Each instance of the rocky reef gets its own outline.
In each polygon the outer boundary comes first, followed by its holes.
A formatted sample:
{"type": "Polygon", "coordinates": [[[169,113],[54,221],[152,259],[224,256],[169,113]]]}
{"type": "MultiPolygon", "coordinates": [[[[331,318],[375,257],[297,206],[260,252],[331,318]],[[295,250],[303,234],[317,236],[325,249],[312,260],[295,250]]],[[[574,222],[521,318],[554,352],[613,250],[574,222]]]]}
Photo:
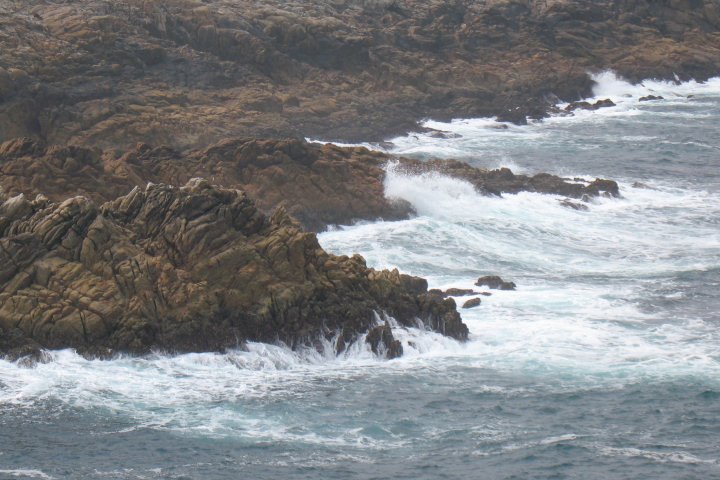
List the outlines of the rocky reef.
{"type": "Polygon", "coordinates": [[[214,184],[247,192],[263,212],[268,213],[281,206],[306,229],[319,232],[330,225],[351,223],[356,220],[397,219],[406,218],[413,213],[411,205],[400,199],[387,198],[383,190],[388,165],[409,175],[439,173],[468,181],[481,193],[492,195],[529,191],[560,195],[579,199],[603,194],[618,196],[620,191],[615,181],[599,179],[589,183],[579,179],[566,179],[549,174],[517,175],[507,169],[489,170],[473,167],[463,162],[442,160],[424,161],[397,157],[359,147],[351,148],[314,144],[299,140],[272,140],[244,139],[226,140],[201,150],[180,153],[168,147],[151,147],[143,143],[126,152],[95,150],[83,147],[48,147],[31,139],[21,138],[0,144],[0,185],[8,195],[24,194],[30,198],[41,193],[58,202],[69,196],[84,195],[100,203],[111,200],[137,186],[143,187],[149,182],[182,185],[194,177],[206,178],[214,184]]]}
{"type": "Polygon", "coordinates": [[[703,80],[720,73],[720,5],[714,0],[471,0],[263,0],[67,0],[59,3],[40,0],[0,2],[0,141],[25,135],[54,144],[126,149],[138,142],[184,149],[204,147],[230,137],[308,137],[351,142],[380,140],[417,128],[417,119],[493,116],[517,123],[544,116],[556,101],[577,101],[590,94],[593,84],[588,72],[612,69],[632,82],[648,78],[703,80]]]}
{"type": "Polygon", "coordinates": [[[87,355],[104,356],[119,352],[142,354],[156,349],[171,352],[215,351],[240,346],[246,341],[283,342],[293,347],[312,344],[322,338],[334,341],[338,353],[365,334],[374,351],[393,357],[403,352],[383,318],[387,314],[401,325],[414,326],[419,318],[426,327],[462,341],[469,335],[452,300],[428,294],[426,280],[390,271],[378,271],[367,267],[361,256],[331,256],[320,247],[314,234],[304,232],[282,208],[269,217],[260,212],[245,192],[213,186],[196,178],[180,188],[154,183],[101,205],[79,195],[54,204],[41,195],[33,199],[1,194],[0,216],[0,350],[11,358],[39,354],[39,348],[75,348],[87,355]]]}

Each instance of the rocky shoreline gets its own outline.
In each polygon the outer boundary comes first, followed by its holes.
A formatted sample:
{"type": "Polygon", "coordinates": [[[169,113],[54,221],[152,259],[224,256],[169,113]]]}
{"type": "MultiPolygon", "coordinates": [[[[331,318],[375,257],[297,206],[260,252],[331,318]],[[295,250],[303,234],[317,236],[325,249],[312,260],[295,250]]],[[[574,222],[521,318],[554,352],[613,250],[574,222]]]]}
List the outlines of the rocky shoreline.
{"type": "MultiPolygon", "coordinates": [[[[527,191],[560,196],[561,205],[582,211],[591,197],[621,195],[613,180],[568,179],[548,174],[518,175],[507,169],[485,170],[454,160],[419,161],[364,149],[306,142],[305,137],[354,142],[380,140],[419,129],[419,120],[485,116],[520,124],[549,115],[612,106],[612,101],[583,102],[594,86],[589,73],[611,68],[632,82],[648,78],[705,80],[720,73],[720,5],[710,0],[627,1],[527,0],[446,1],[384,0],[295,1],[195,0],[81,0],[59,3],[34,0],[0,4],[0,356],[41,359],[42,349],[73,348],[92,358],[124,353],[218,351],[251,341],[282,342],[292,347],[331,341],[337,354],[364,337],[374,352],[392,359],[402,354],[402,345],[393,337],[387,315],[405,327],[421,321],[426,327],[462,341],[469,335],[451,297],[428,289],[424,279],[368,268],[361,256],[331,256],[320,247],[314,232],[359,221],[400,220],[415,214],[409,202],[384,195],[388,169],[404,175],[442,174],[469,182],[481,195],[503,195],[527,191]]],[[[467,308],[480,306],[479,297],[466,301],[467,308]]]]}
{"type": "Polygon", "coordinates": [[[0,351],[10,358],[37,357],[42,348],[74,348],[89,356],[107,356],[117,353],[216,351],[253,341],[282,342],[291,346],[311,345],[321,338],[334,341],[338,354],[365,333],[373,351],[394,358],[403,352],[382,316],[389,315],[402,326],[413,326],[417,323],[461,341],[469,335],[452,300],[427,289],[427,281],[393,272],[369,270],[361,256],[338,257],[324,253],[315,236],[302,228],[319,231],[333,224],[364,220],[407,218],[413,212],[408,202],[385,198],[383,187],[388,162],[412,175],[439,173],[467,180],[481,193],[496,195],[527,190],[579,198],[603,194],[619,196],[617,184],[609,179],[583,183],[545,174],[531,176],[516,175],[507,169],[484,170],[456,161],[421,161],[395,157],[361,148],[343,148],[294,140],[229,140],[199,151],[182,154],[167,147],[152,148],[143,144],[126,153],[103,152],[82,147],[50,147],[25,137],[0,144],[0,266],[0,327],[4,331],[0,351]],[[214,179],[215,185],[196,176],[214,179]]]}
{"type": "Polygon", "coordinates": [[[316,144],[294,139],[280,140],[240,139],[227,140],[203,149],[182,153],[165,146],[155,147],[139,144],[127,152],[112,150],[103,151],[81,147],[48,146],[28,138],[19,138],[0,144],[0,185],[8,196],[23,194],[31,198],[41,193],[54,201],[62,201],[70,195],[84,195],[100,203],[112,200],[135,187],[144,187],[148,182],[182,186],[193,178],[204,178],[214,184],[245,191],[262,211],[268,213],[281,206],[307,230],[321,232],[331,225],[347,225],[360,220],[395,220],[408,218],[413,213],[412,206],[402,199],[386,198],[384,184],[388,166],[407,175],[437,173],[468,181],[482,194],[499,195],[530,191],[580,199],[602,195],[619,196],[619,190],[615,181],[600,179],[589,182],[579,179],[568,179],[548,174],[517,175],[508,169],[486,170],[453,160],[424,161],[397,157],[361,147],[350,148],[316,144]]]}
{"type": "Polygon", "coordinates": [[[344,0],[326,1],[175,0],[159,2],[140,0],[88,0],[64,2],[26,1],[0,4],[0,141],[26,136],[54,143],[125,149],[138,142],[184,150],[202,148],[228,137],[305,137],[348,142],[380,141],[418,129],[418,120],[497,116],[501,120],[521,123],[547,115],[558,101],[575,102],[591,95],[593,81],[588,73],[611,69],[634,83],[647,78],[701,81],[720,73],[720,5],[712,0],[606,0],[589,2],[574,0],[344,0]]]}
{"type": "Polygon", "coordinates": [[[365,332],[374,351],[393,357],[403,353],[381,318],[388,314],[401,325],[416,326],[419,319],[429,328],[461,341],[467,339],[468,331],[456,310],[454,301],[428,294],[426,280],[390,271],[369,269],[361,257],[331,256],[320,247],[314,234],[303,232],[281,207],[269,217],[261,213],[243,191],[219,188],[197,178],[180,188],[152,184],[99,206],[85,197],[73,197],[56,204],[41,196],[32,201],[20,196],[0,199],[0,321],[5,345],[0,344],[10,359],[39,354],[39,348],[73,348],[90,356],[108,356],[120,351],[139,355],[155,350],[174,352],[216,351],[239,346],[247,341],[282,342],[290,346],[309,345],[321,337],[335,341],[338,354],[365,332]]]}

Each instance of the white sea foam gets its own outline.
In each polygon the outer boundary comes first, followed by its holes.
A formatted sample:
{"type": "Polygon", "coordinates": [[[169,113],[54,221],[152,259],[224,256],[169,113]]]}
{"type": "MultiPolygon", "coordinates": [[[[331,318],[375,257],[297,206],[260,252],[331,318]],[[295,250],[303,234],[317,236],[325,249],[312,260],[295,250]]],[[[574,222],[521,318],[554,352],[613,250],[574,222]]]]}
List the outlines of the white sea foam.
{"type": "Polygon", "coordinates": [[[2,475],[14,478],[35,478],[51,480],[55,477],[50,476],[39,470],[27,469],[0,469],[0,475],[2,475]]]}
{"type": "Polygon", "coordinates": [[[651,95],[666,97],[669,100],[685,98],[690,95],[700,97],[704,95],[720,95],[720,77],[713,78],[705,82],[698,82],[693,80],[681,83],[669,81],[646,80],[638,84],[633,84],[623,79],[610,70],[592,76],[595,86],[592,91],[596,98],[609,98],[613,100],[622,101],[629,99],[637,100],[641,97],[651,95]]]}
{"type": "MultiPolygon", "coordinates": [[[[525,193],[498,198],[479,195],[468,182],[433,173],[409,176],[390,166],[386,179],[386,195],[407,200],[417,209],[418,217],[405,221],[359,225],[325,233],[320,238],[325,247],[338,252],[360,251],[372,266],[393,266],[429,278],[431,286],[471,288],[473,280],[481,275],[501,273],[519,282],[518,292],[493,292],[492,297],[483,297],[482,307],[462,312],[474,339],[459,354],[471,358],[475,366],[591,379],[595,382],[693,375],[709,377],[720,373],[718,334],[713,325],[694,315],[675,321],[661,321],[638,306],[647,278],[716,267],[720,248],[720,232],[714,222],[698,223],[693,214],[668,218],[668,211],[720,213],[718,196],[656,185],[654,189],[641,189],[622,184],[623,199],[596,199],[586,213],[561,206],[556,196],[525,193]],[[687,235],[688,228],[697,233],[691,240],[687,235]]],[[[682,293],[669,291],[667,299],[682,293]]]]}
{"type": "Polygon", "coordinates": [[[602,446],[597,448],[598,452],[604,455],[609,456],[639,457],[651,460],[660,463],[702,464],[716,465],[720,466],[720,459],[703,459],[685,452],[679,451],[660,452],[635,448],[619,448],[602,446]]]}

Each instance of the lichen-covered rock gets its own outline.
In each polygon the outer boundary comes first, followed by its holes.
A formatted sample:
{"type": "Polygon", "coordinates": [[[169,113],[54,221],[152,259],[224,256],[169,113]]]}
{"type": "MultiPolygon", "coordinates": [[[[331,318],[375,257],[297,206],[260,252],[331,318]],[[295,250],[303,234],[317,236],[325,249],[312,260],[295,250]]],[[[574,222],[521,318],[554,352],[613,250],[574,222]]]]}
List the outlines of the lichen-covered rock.
{"type": "MultiPolygon", "coordinates": [[[[361,256],[333,256],[322,250],[314,234],[304,232],[282,208],[267,218],[244,192],[216,187],[196,178],[180,188],[152,184],[99,206],[84,197],[73,197],[56,204],[42,198],[30,201],[21,196],[10,197],[3,193],[0,211],[0,326],[3,330],[0,352],[15,357],[38,346],[50,349],[72,347],[91,355],[105,356],[112,352],[146,353],[155,348],[175,352],[223,350],[250,340],[270,342],[281,341],[291,346],[311,344],[319,337],[332,338],[341,331],[347,344],[374,328],[377,314],[392,315],[401,325],[414,326],[419,319],[425,326],[462,341],[469,335],[452,301],[443,301],[427,294],[427,282],[392,271],[369,270],[361,256]]],[[[402,352],[385,333],[380,337],[390,357],[402,352]]]]}

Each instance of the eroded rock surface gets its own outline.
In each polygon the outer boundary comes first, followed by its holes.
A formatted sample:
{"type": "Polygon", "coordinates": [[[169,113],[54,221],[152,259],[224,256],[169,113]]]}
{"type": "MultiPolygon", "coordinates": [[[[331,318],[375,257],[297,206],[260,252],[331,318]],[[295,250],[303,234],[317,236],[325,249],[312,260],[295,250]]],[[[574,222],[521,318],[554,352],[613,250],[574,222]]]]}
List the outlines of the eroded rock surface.
{"type": "MultiPolygon", "coordinates": [[[[194,179],[180,189],[160,184],[134,189],[128,194],[100,205],[80,195],[55,203],[41,196],[31,200],[22,196],[0,196],[0,349],[14,357],[30,355],[40,347],[52,349],[70,347],[97,357],[119,352],[145,353],[155,348],[172,352],[211,351],[237,346],[248,340],[269,342],[282,341],[293,347],[312,343],[320,337],[344,339],[340,349],[375,327],[381,315],[390,315],[402,325],[414,325],[418,318],[428,327],[459,340],[467,339],[468,331],[457,312],[454,301],[429,295],[425,280],[390,271],[368,269],[362,257],[333,256],[322,250],[314,234],[305,232],[281,208],[268,218],[243,191],[211,186],[207,181],[194,179]]],[[[401,353],[385,331],[379,336],[390,356],[401,353]]]]}

